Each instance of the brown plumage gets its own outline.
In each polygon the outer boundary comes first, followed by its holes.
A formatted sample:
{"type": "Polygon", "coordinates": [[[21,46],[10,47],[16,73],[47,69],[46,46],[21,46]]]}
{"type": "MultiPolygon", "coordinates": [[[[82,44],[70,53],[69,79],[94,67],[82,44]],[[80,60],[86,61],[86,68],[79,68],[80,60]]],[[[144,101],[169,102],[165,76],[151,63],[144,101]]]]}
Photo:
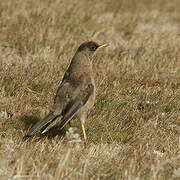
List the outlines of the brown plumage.
{"type": "Polygon", "coordinates": [[[94,104],[95,98],[95,85],[92,64],[92,62],[95,51],[96,51],[107,46],[107,44],[99,45],[94,42],[90,41],[82,44],[80,46],[77,50],[68,68],[58,89],[54,100],[54,104],[51,109],[49,113],[42,120],[38,122],[32,127],[24,138],[30,137],[34,135],[41,130],[43,133],[47,132],[53,126],[57,125],[62,129],[76,114],[80,119],[83,132],[84,136],[84,141],[86,144],[86,135],[84,125],[88,113],[94,104]]]}

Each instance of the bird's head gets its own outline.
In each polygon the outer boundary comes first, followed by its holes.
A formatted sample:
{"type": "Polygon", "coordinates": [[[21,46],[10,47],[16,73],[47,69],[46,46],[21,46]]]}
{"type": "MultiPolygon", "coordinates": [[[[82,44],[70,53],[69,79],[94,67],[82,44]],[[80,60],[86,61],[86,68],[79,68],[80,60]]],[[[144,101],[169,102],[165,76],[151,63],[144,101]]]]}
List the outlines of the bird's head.
{"type": "Polygon", "coordinates": [[[85,42],[81,44],[77,50],[77,53],[84,53],[84,54],[89,56],[89,58],[93,57],[95,53],[96,52],[100,49],[102,49],[108,46],[108,44],[106,44],[100,45],[95,42],[91,41],[87,41],[89,42],[85,42]]]}

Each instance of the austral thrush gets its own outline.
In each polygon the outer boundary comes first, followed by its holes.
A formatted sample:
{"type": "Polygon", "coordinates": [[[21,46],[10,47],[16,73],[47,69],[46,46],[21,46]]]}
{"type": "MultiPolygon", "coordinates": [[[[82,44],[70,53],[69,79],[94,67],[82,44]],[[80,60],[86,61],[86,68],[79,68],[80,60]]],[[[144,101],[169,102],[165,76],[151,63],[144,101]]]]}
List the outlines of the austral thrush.
{"type": "Polygon", "coordinates": [[[54,100],[54,104],[46,117],[38,122],[32,127],[24,138],[30,137],[34,135],[38,132],[44,133],[48,131],[51,127],[56,126],[62,128],[68,123],[70,123],[70,121],[76,114],[80,118],[84,139],[85,145],[87,140],[84,125],[89,110],[93,107],[95,99],[95,84],[92,65],[92,61],[94,57],[94,53],[98,50],[108,46],[107,44],[99,45],[93,41],[89,41],[82,44],[80,46],[77,50],[67,70],[64,75],[63,79],[58,89],[54,100]]]}

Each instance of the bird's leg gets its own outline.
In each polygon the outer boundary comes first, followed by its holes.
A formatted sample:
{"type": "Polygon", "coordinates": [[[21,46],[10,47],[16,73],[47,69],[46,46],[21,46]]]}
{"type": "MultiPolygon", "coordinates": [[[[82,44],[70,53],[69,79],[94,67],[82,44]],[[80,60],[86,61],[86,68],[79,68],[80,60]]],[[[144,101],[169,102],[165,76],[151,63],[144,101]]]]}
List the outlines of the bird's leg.
{"type": "Polygon", "coordinates": [[[70,129],[71,125],[70,120],[68,123],[70,129]]]}
{"type": "Polygon", "coordinates": [[[81,124],[84,137],[84,143],[86,146],[87,140],[84,124],[84,121],[81,120],[81,124]]]}

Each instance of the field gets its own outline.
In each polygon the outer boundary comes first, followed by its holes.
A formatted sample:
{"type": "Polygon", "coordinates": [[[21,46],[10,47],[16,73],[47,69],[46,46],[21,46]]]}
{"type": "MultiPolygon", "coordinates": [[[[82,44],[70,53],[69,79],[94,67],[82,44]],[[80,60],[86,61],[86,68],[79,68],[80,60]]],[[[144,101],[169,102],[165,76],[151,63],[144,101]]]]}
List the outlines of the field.
{"type": "MultiPolygon", "coordinates": [[[[180,0],[159,0],[155,1],[145,0],[136,0],[119,1],[115,0],[89,1],[71,0],[67,1],[59,0],[15,0],[0,0],[0,7],[0,176],[0,180],[13,179],[21,180],[28,179],[40,179],[44,180],[65,179],[91,179],[95,180],[102,179],[153,180],[180,179],[180,0]],[[94,70],[97,87],[97,96],[95,105],[89,115],[85,126],[87,134],[88,142],[86,148],[82,142],[71,142],[66,133],[68,126],[62,130],[55,128],[44,135],[37,134],[32,140],[22,141],[23,137],[34,123],[43,118],[52,106],[56,91],[69,64],[76,50],[81,43],[88,40],[92,40],[100,43],[110,43],[109,47],[98,53],[94,61],[94,70]]],[[[75,132],[83,141],[83,136],[79,120],[75,118],[72,122],[72,126],[77,128],[75,132]]]]}

